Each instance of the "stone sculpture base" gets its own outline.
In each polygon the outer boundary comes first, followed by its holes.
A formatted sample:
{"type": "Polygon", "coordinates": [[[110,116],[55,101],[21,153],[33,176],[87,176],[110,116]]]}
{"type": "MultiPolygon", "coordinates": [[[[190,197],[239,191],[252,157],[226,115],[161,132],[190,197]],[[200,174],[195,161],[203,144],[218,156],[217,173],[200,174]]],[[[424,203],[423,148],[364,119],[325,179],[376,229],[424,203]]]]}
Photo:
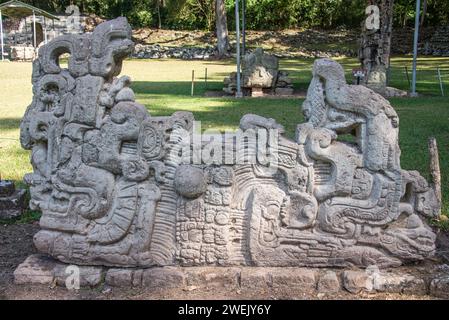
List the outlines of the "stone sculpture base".
{"type": "Polygon", "coordinates": [[[254,97],[263,97],[264,95],[263,89],[262,88],[258,88],[254,87],[255,88],[251,88],[251,96],[254,97]]]}
{"type": "MultiPolygon", "coordinates": [[[[185,267],[129,268],[110,268],[86,266],[79,266],[80,278],[80,287],[97,287],[103,285],[114,287],[139,287],[154,290],[179,289],[188,291],[192,289],[223,288],[240,290],[273,291],[285,289],[296,291],[305,296],[312,297],[316,294],[333,294],[347,292],[355,294],[364,292],[373,293],[396,293],[414,295],[430,295],[449,299],[449,265],[440,266],[404,267],[383,270],[371,269],[364,270],[356,269],[307,268],[277,267],[185,267]]],[[[47,256],[39,254],[30,255],[15,271],[14,275],[16,284],[37,284],[66,286],[67,277],[74,271],[66,271],[70,265],[62,263],[47,256]]]]}

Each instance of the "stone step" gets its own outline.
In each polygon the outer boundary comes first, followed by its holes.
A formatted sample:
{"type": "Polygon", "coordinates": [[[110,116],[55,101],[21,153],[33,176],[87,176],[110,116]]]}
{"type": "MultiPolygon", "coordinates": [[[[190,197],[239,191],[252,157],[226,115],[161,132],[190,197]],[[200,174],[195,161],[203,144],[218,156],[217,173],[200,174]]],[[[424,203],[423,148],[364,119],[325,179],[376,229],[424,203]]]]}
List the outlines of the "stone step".
{"type": "Polygon", "coordinates": [[[219,266],[201,267],[158,267],[142,269],[136,268],[110,268],[98,266],[78,266],[65,264],[41,254],[30,255],[15,271],[14,275],[16,284],[39,284],[65,286],[69,288],[79,282],[79,287],[93,288],[102,285],[113,287],[142,287],[157,290],[174,289],[189,290],[189,288],[210,289],[221,287],[242,290],[292,290],[306,296],[313,296],[317,294],[334,294],[340,292],[347,292],[355,294],[364,293],[392,293],[422,295],[430,295],[442,298],[449,298],[449,265],[441,265],[436,267],[429,273],[419,272],[419,267],[411,273],[410,268],[403,267],[392,269],[379,269],[375,267],[369,267],[365,270],[357,269],[348,270],[325,268],[267,267],[223,267],[219,266]],[[73,281],[78,273],[79,281],[73,281]]]}

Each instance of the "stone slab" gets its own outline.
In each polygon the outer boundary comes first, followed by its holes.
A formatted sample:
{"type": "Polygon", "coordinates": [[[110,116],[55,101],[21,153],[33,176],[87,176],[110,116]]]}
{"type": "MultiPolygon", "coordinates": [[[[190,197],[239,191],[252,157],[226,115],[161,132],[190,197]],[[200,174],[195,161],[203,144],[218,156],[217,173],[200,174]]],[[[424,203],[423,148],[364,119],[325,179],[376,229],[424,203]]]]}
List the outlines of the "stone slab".
{"type": "Polygon", "coordinates": [[[442,274],[444,275],[440,275],[433,279],[430,283],[430,294],[433,296],[439,297],[440,298],[449,299],[449,275],[447,274],[442,274]]]}
{"type": "Polygon", "coordinates": [[[54,279],[54,275],[53,270],[57,263],[55,260],[44,255],[35,254],[28,257],[23,263],[18,266],[14,272],[14,282],[17,284],[51,284],[54,279]]]}
{"type": "Polygon", "coordinates": [[[339,279],[335,271],[327,271],[322,275],[320,276],[318,281],[317,288],[318,292],[321,293],[335,293],[340,291],[341,287],[339,279]]]}
{"type": "Polygon", "coordinates": [[[429,273],[419,273],[417,268],[414,274],[410,274],[410,269],[402,270],[398,268],[390,270],[346,270],[326,268],[258,267],[176,267],[172,266],[148,268],[112,268],[93,266],[78,266],[61,263],[47,256],[39,254],[35,254],[28,257],[14,272],[15,283],[25,285],[42,284],[66,287],[67,277],[73,273],[68,268],[79,268],[80,277],[79,281],[80,287],[93,288],[104,284],[111,287],[137,287],[158,290],[174,289],[189,290],[189,288],[202,289],[224,288],[250,291],[293,290],[305,296],[319,294],[335,294],[347,291],[354,294],[358,294],[362,292],[373,293],[392,293],[418,295],[430,295],[442,298],[449,298],[449,270],[443,269],[436,272],[434,276],[429,277],[429,273]],[[430,283],[430,292],[427,288],[430,283]]]}

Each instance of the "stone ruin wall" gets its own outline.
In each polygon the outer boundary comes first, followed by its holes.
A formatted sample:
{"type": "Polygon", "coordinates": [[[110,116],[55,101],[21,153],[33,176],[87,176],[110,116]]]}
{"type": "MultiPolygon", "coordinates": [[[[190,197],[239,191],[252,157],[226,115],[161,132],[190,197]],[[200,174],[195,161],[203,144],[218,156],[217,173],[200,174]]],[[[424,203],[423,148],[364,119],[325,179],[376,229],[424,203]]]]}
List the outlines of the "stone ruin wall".
{"type": "MultiPolygon", "coordinates": [[[[179,150],[193,148],[191,144],[183,145],[184,137],[193,133],[193,114],[179,111],[168,117],[154,117],[135,99],[128,76],[118,77],[124,59],[132,53],[131,28],[124,17],[101,23],[92,33],[61,36],[40,48],[38,57],[33,64],[32,80],[34,97],[21,122],[21,145],[31,151],[32,172],[23,178],[30,187],[32,209],[41,210],[40,230],[33,239],[39,251],[66,263],[115,267],[144,267],[174,265],[249,266],[365,267],[371,265],[393,267],[431,257],[435,250],[435,234],[426,223],[426,218],[436,216],[439,210],[433,189],[418,172],[401,170],[398,140],[399,118],[389,102],[366,87],[346,84],[342,66],[329,59],[315,60],[312,78],[302,109],[307,122],[298,124],[294,141],[282,136],[283,128],[275,120],[253,115],[245,115],[240,122],[240,129],[281,133],[275,140],[266,140],[266,146],[278,146],[272,154],[274,166],[263,163],[192,164],[179,157],[179,150]],[[58,56],[64,53],[71,53],[67,70],[57,66],[58,56]],[[339,135],[352,134],[353,142],[339,141],[339,135]]],[[[234,137],[228,150],[249,149],[249,143],[235,143],[234,137]]]]}

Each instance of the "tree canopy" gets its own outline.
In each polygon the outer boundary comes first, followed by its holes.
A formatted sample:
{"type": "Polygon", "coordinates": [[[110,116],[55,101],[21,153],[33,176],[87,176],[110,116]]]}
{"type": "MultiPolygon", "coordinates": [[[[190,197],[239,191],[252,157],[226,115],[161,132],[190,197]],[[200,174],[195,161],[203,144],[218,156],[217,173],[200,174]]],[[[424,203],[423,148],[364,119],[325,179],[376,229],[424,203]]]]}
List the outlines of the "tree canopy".
{"type": "MultiPolygon", "coordinates": [[[[191,29],[214,30],[216,16],[215,11],[215,0],[71,0],[21,0],[53,13],[64,13],[66,7],[71,4],[77,5],[84,14],[95,14],[107,18],[111,18],[122,15],[128,18],[133,27],[161,27],[171,29],[191,29]]],[[[365,0],[246,0],[246,19],[248,29],[261,30],[273,30],[289,28],[315,27],[322,28],[355,27],[359,28],[364,15],[364,9],[369,1],[365,0]]],[[[449,7],[446,0],[427,0],[424,24],[433,26],[449,24],[449,7]]],[[[395,0],[393,21],[395,27],[412,26],[414,20],[415,0],[395,0]]],[[[227,22],[231,30],[234,23],[234,0],[224,0],[228,17],[227,22]]],[[[1,4],[8,0],[0,0],[1,4]]]]}

